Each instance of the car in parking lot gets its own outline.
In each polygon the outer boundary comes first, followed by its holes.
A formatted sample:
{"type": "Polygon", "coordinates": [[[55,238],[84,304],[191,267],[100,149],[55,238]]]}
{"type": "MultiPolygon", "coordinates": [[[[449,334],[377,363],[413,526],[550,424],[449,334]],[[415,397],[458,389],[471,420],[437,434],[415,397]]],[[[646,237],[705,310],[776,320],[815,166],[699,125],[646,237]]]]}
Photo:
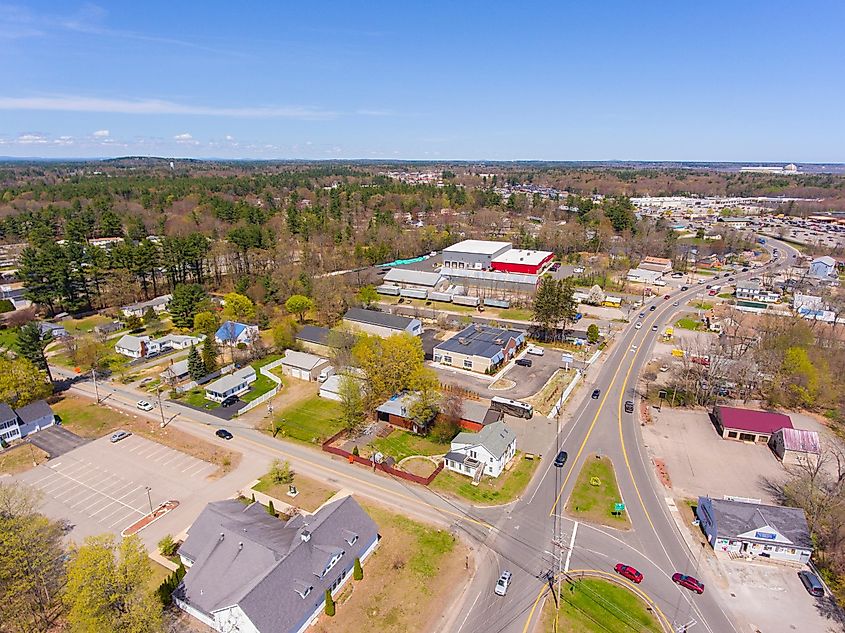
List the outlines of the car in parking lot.
{"type": "Polygon", "coordinates": [[[496,583],[494,591],[497,595],[501,596],[505,596],[508,590],[512,575],[510,571],[506,570],[502,572],[502,573],[496,583]]]}
{"type": "Polygon", "coordinates": [[[532,366],[532,360],[527,358],[520,358],[515,361],[515,364],[519,366],[530,367],[532,366]]]}
{"type": "Polygon", "coordinates": [[[728,281],[735,281],[735,278],[734,277],[730,277],[729,276],[728,281]]]}
{"type": "Polygon", "coordinates": [[[152,404],[144,400],[141,400],[136,403],[136,407],[141,410],[146,411],[150,411],[154,408],[152,404]]]}
{"type": "Polygon", "coordinates": [[[580,274],[585,272],[585,269],[582,267],[576,267],[573,269],[573,273],[576,274],[580,274]]]}
{"type": "Polygon", "coordinates": [[[564,466],[568,458],[568,453],[565,451],[560,451],[557,455],[554,461],[554,466],[559,468],[564,466]]]}
{"type": "Polygon", "coordinates": [[[702,595],[704,591],[704,585],[697,579],[691,576],[675,572],[672,577],[673,582],[683,587],[702,595]]]}
{"type": "Polygon", "coordinates": [[[532,345],[530,345],[527,350],[527,353],[530,354],[539,356],[543,356],[545,351],[544,348],[532,345]]]}
{"type": "Polygon", "coordinates": [[[824,597],[824,588],[818,577],[813,573],[804,569],[798,573],[800,579],[806,590],[812,595],[816,597],[824,597]]]}
{"type": "Polygon", "coordinates": [[[228,430],[220,428],[222,429],[218,429],[215,433],[216,436],[222,439],[229,440],[233,439],[233,436],[228,430]]]}
{"type": "Polygon", "coordinates": [[[115,443],[120,441],[132,435],[132,433],[123,430],[119,430],[115,432],[110,436],[110,442],[115,443]]]}
{"type": "Polygon", "coordinates": [[[625,402],[624,407],[626,413],[633,413],[634,409],[634,402],[629,400],[625,402]]]}
{"type": "Polygon", "coordinates": [[[592,392],[591,397],[593,399],[598,399],[600,395],[601,392],[600,389],[596,389],[592,392]]]}
{"type": "Polygon", "coordinates": [[[643,574],[633,567],[621,563],[617,563],[614,568],[615,572],[636,584],[642,583],[643,578],[643,574]]]}

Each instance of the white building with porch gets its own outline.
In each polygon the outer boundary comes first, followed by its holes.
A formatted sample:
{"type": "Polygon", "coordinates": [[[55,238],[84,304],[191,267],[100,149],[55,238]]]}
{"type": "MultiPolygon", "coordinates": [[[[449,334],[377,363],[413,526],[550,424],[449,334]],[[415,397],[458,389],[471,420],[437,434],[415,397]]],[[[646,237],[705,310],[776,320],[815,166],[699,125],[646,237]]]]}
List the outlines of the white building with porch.
{"type": "Polygon", "coordinates": [[[481,474],[493,477],[498,477],[513,458],[516,452],[516,436],[513,432],[504,422],[500,421],[483,427],[479,432],[461,432],[451,441],[451,450],[445,456],[445,467],[450,470],[479,480],[481,474]]]}

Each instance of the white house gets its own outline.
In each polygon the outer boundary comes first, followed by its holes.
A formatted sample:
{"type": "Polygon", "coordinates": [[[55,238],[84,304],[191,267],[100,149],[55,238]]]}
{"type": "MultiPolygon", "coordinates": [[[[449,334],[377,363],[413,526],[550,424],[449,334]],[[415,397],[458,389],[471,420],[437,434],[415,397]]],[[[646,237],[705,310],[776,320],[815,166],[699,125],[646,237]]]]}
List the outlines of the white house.
{"type": "Polygon", "coordinates": [[[348,378],[353,381],[358,386],[359,390],[363,390],[364,382],[360,377],[348,374],[334,374],[320,385],[319,396],[323,398],[340,402],[342,400],[341,393],[341,383],[344,378],[348,378]]]}
{"type": "Polygon", "coordinates": [[[516,452],[516,436],[507,426],[504,422],[496,422],[483,427],[478,433],[468,432],[461,432],[451,441],[451,451],[445,455],[445,468],[469,476],[474,476],[479,468],[483,468],[483,474],[494,477],[498,477],[513,458],[516,452]]]}
{"type": "Polygon", "coordinates": [[[205,398],[217,402],[221,402],[231,395],[240,395],[249,391],[251,385],[257,378],[255,370],[252,366],[248,366],[220,378],[205,386],[205,398]]]}
{"type": "Polygon", "coordinates": [[[179,350],[188,348],[192,346],[201,344],[206,337],[203,335],[198,336],[175,334],[169,334],[155,340],[159,345],[162,351],[173,350],[179,350]]]}
{"type": "Polygon", "coordinates": [[[633,283],[638,283],[653,284],[661,278],[663,273],[659,271],[643,269],[641,268],[635,268],[629,270],[626,276],[626,280],[633,283]]]}
{"type": "Polygon", "coordinates": [[[115,351],[125,356],[135,359],[144,358],[150,356],[155,356],[161,352],[160,344],[156,341],[145,335],[141,336],[126,334],[119,339],[115,346],[115,351]]]}
{"type": "Polygon", "coordinates": [[[125,306],[121,308],[122,314],[127,317],[134,316],[142,318],[148,309],[152,309],[156,313],[160,313],[165,311],[172,297],[169,293],[147,301],[137,303],[125,306]]]}
{"type": "Polygon", "coordinates": [[[233,345],[242,344],[250,345],[258,338],[259,334],[258,326],[254,325],[250,325],[232,321],[226,321],[220,326],[215,335],[216,340],[218,344],[229,344],[233,345]]]}

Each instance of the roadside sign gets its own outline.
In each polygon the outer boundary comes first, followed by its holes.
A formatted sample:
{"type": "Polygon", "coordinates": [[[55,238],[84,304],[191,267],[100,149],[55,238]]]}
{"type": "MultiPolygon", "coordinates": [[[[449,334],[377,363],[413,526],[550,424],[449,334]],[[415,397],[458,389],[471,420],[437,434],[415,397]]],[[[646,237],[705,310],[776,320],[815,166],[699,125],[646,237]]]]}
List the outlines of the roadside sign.
{"type": "Polygon", "coordinates": [[[616,513],[620,513],[624,511],[625,511],[625,505],[626,504],[617,502],[618,503],[614,503],[614,512],[616,513]]]}

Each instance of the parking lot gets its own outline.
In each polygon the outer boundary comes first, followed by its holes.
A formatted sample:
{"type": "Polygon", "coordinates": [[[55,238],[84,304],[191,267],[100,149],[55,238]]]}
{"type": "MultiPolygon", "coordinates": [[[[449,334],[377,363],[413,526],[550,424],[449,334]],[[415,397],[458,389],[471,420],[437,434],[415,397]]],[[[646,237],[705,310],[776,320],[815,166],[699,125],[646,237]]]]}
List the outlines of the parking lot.
{"type": "Polygon", "coordinates": [[[43,494],[42,510],[50,517],[68,520],[72,528],[71,537],[78,541],[88,536],[108,532],[118,533],[150,512],[150,508],[172,499],[183,502],[206,484],[206,477],[216,470],[217,466],[135,435],[113,444],[107,436],[88,443],[19,476],[16,480],[40,490],[43,494]]]}

